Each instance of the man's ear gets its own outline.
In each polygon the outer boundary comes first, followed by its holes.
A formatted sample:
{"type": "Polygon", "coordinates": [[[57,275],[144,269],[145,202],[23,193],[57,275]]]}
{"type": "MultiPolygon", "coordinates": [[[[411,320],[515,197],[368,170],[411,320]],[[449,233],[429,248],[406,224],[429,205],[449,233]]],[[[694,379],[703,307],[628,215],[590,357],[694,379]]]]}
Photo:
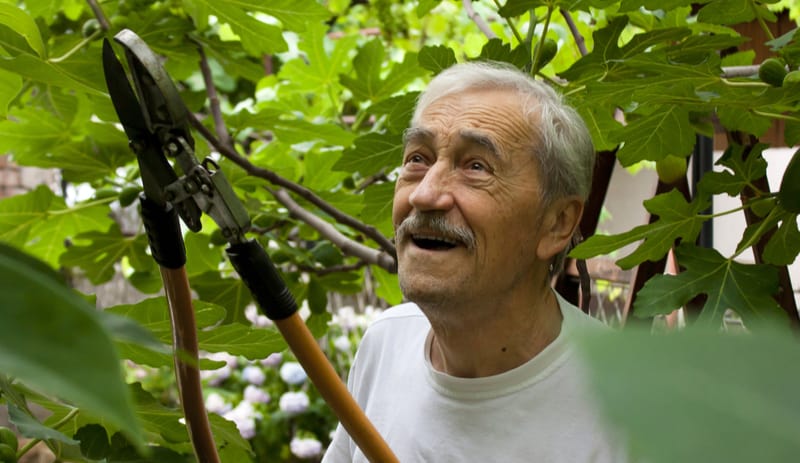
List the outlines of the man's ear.
{"type": "Polygon", "coordinates": [[[584,202],[577,194],[557,199],[551,203],[544,213],[542,231],[537,248],[537,257],[544,261],[549,260],[568,246],[579,223],[584,209],[584,202]]]}

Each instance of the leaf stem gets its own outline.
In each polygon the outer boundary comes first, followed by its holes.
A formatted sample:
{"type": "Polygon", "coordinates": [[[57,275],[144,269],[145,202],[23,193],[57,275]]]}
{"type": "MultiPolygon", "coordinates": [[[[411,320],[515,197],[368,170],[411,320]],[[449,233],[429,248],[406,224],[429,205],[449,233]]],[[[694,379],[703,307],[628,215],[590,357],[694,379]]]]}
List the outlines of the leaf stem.
{"type": "MultiPolygon", "coordinates": [[[[755,246],[766,232],[766,231],[775,226],[777,222],[773,217],[780,214],[780,209],[775,206],[765,218],[760,221],[756,230],[750,235],[748,239],[742,241],[738,246],[734,254],[730,259],[732,260],[739,256],[743,252],[750,247],[755,246]]],[[[748,236],[746,232],[744,236],[748,236]]]]}
{"type": "Polygon", "coordinates": [[[748,1],[750,7],[753,11],[754,15],[755,15],[760,27],[761,27],[769,41],[774,40],[774,36],[772,32],[762,17],[757,10],[757,8],[754,1],[748,1]]]}
{"type": "Polygon", "coordinates": [[[85,46],[91,42],[98,38],[106,32],[101,28],[96,30],[90,35],[79,42],[71,49],[62,55],[58,57],[49,59],[48,62],[51,63],[59,63],[69,58],[85,46]]]}
{"type": "Polygon", "coordinates": [[[536,75],[539,70],[539,64],[544,47],[545,42],[554,9],[554,4],[549,4],[542,32],[537,46],[533,48],[534,53],[532,61],[532,67],[531,71],[532,75],[536,75]]]}
{"type": "MultiPolygon", "coordinates": [[[[80,411],[78,408],[73,408],[60,420],[51,426],[49,426],[53,429],[58,429],[63,426],[75,417],[80,411]]],[[[43,440],[39,438],[35,438],[27,442],[17,453],[17,458],[18,460],[40,442],[43,440]]]]}
{"type": "Polygon", "coordinates": [[[732,87],[759,87],[763,88],[770,87],[770,85],[759,81],[750,81],[744,82],[736,81],[732,81],[725,77],[721,77],[720,80],[725,84],[732,87]]]}
{"type": "MultiPolygon", "coordinates": [[[[512,22],[510,18],[504,17],[506,23],[512,32],[514,36],[518,41],[521,44],[525,43],[523,38],[518,30],[512,22]]],[[[493,0],[499,11],[502,6],[498,0],[493,0]]]]}
{"type": "Polygon", "coordinates": [[[800,117],[793,116],[784,114],[761,111],[753,109],[753,113],[762,116],[778,119],[792,121],[796,122],[800,122],[800,117]]]}
{"type": "Polygon", "coordinates": [[[48,215],[55,216],[63,214],[69,214],[83,209],[87,209],[95,206],[107,204],[111,203],[115,198],[111,197],[106,197],[108,198],[103,198],[78,204],[72,207],[64,209],[50,210],[46,211],[48,215]]]}

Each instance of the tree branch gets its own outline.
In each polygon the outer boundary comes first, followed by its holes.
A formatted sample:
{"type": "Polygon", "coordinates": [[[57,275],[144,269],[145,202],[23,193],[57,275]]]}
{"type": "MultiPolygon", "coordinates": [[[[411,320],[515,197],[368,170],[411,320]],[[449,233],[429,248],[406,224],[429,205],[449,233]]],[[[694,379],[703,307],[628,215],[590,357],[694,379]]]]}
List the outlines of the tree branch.
{"type": "Polygon", "coordinates": [[[560,12],[568,26],[575,40],[575,42],[582,56],[586,56],[588,53],[583,35],[579,31],[572,17],[568,11],[562,8],[561,7],[560,12]]]}
{"type": "Polygon", "coordinates": [[[317,230],[322,236],[341,249],[344,254],[357,257],[367,263],[377,265],[391,273],[396,273],[397,269],[394,256],[382,251],[376,250],[350,239],[341,233],[331,224],[303,208],[293,200],[289,194],[283,189],[272,192],[276,199],[287,208],[291,215],[317,230]]]}
{"type": "Polygon", "coordinates": [[[262,168],[253,164],[247,159],[231,148],[221,143],[195,116],[190,114],[189,119],[192,126],[202,134],[219,153],[245,170],[249,175],[261,178],[277,186],[293,192],[318,207],[337,222],[350,227],[360,232],[377,243],[388,256],[396,256],[395,246],[375,228],[365,224],[337,209],[325,201],[310,190],[300,185],[290,181],[267,169],[262,168]]]}
{"type": "Polygon", "coordinates": [[[221,112],[219,98],[213,82],[213,76],[204,51],[200,43],[195,41],[200,59],[199,64],[206,88],[206,92],[209,98],[209,104],[217,135],[221,143],[229,147],[233,148],[232,140],[228,132],[223,118],[221,112]]]}
{"type": "Polygon", "coordinates": [[[462,0],[462,3],[466,12],[468,16],[477,26],[484,34],[488,39],[492,39],[497,37],[495,33],[491,29],[488,25],[478,13],[473,8],[471,0],[462,0]]]}
{"type": "Polygon", "coordinates": [[[97,0],[86,0],[100,25],[101,29],[105,32],[110,29],[110,25],[106,16],[102,8],[98,3],[97,0]]]}
{"type": "Polygon", "coordinates": [[[356,270],[365,267],[368,263],[361,260],[353,264],[349,264],[337,265],[328,267],[320,268],[316,268],[308,266],[300,266],[299,269],[306,272],[312,273],[318,276],[323,276],[335,273],[348,272],[356,270]]]}
{"type": "MultiPolygon", "coordinates": [[[[201,70],[203,74],[210,100],[210,108],[215,124],[216,129],[221,138],[216,137],[190,112],[189,119],[192,126],[201,133],[206,140],[221,154],[241,167],[250,175],[261,178],[277,186],[293,192],[319,208],[339,223],[346,225],[363,234],[377,243],[383,251],[394,261],[396,254],[395,246],[375,228],[367,225],[337,209],[325,201],[310,190],[286,179],[271,171],[256,166],[236,151],[229,136],[222,117],[218,99],[211,76],[211,72],[204,53],[198,43],[198,48],[201,58],[201,70]]],[[[307,217],[306,213],[297,215],[307,217]]],[[[319,231],[319,227],[314,227],[319,231]]]]}

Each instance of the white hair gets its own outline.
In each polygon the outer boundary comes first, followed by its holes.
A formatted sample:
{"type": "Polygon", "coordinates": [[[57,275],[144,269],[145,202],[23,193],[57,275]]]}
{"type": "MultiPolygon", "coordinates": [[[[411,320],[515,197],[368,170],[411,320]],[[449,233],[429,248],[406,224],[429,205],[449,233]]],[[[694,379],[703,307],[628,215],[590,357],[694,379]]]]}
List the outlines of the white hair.
{"type": "Polygon", "coordinates": [[[595,158],[595,153],[589,131],[579,114],[564,102],[563,97],[546,84],[536,80],[509,64],[493,62],[469,62],[454,65],[437,75],[419,97],[411,123],[411,127],[416,127],[422,113],[430,104],[444,96],[475,89],[507,89],[518,94],[524,114],[537,145],[532,147],[539,169],[539,189],[545,204],[557,198],[573,195],[578,195],[585,200],[590,191],[595,158]]]}

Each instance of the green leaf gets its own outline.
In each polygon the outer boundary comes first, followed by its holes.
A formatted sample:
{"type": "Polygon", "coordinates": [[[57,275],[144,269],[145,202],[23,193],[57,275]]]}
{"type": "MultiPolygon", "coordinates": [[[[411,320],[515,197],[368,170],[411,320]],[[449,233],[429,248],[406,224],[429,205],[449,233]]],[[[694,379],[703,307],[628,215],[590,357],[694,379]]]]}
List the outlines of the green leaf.
{"type": "Polygon", "coordinates": [[[662,336],[656,336],[627,328],[621,333],[588,333],[577,338],[578,351],[588,372],[588,389],[594,392],[604,414],[610,421],[606,426],[624,436],[632,455],[629,460],[657,463],[704,463],[714,461],[730,463],[748,463],[756,461],[793,461],[800,450],[800,436],[793,431],[800,420],[800,406],[794,389],[785,385],[800,382],[800,370],[786,366],[800,363],[800,349],[796,339],[780,331],[757,335],[745,334],[733,335],[694,329],[662,336]],[[631,381],[631,372],[635,372],[636,379],[631,381]]]}
{"type": "Polygon", "coordinates": [[[728,147],[716,164],[727,168],[727,171],[719,172],[715,171],[706,173],[701,179],[698,187],[700,191],[712,194],[726,193],[731,196],[736,196],[748,185],[754,181],[766,175],[767,165],[761,153],[769,146],[764,144],[758,144],[748,148],[735,144],[728,147]]]}
{"type": "Polygon", "coordinates": [[[521,69],[531,63],[531,54],[525,45],[519,45],[512,50],[510,43],[504,43],[500,38],[493,38],[486,42],[483,47],[480,54],[479,59],[485,60],[505,62],[510,63],[521,69]]]}
{"type": "Polygon", "coordinates": [[[0,23],[9,27],[24,38],[32,50],[36,52],[39,58],[45,58],[45,49],[39,29],[34,20],[31,16],[23,10],[7,3],[2,3],[0,6],[0,23]]]}
{"type": "MultiPolygon", "coordinates": [[[[155,297],[133,304],[120,305],[108,308],[105,312],[125,320],[135,320],[139,328],[145,330],[149,335],[121,336],[115,332],[115,336],[122,357],[133,361],[138,364],[147,365],[154,367],[173,366],[172,349],[165,346],[172,346],[172,330],[168,303],[165,297],[155,297]]],[[[225,309],[217,305],[199,301],[193,301],[195,313],[195,321],[199,331],[217,325],[225,318],[225,309]]],[[[216,363],[206,359],[200,359],[200,369],[213,369],[216,363]]]]}
{"type": "Polygon", "coordinates": [[[370,175],[388,166],[394,166],[400,163],[403,145],[401,134],[383,134],[372,132],[361,136],[355,139],[354,146],[345,150],[341,159],[332,167],[336,170],[353,173],[358,172],[364,175],[370,175]]]}
{"type": "Polygon", "coordinates": [[[96,424],[90,424],[80,428],[73,437],[80,442],[81,453],[88,458],[92,460],[99,460],[104,458],[109,454],[111,447],[108,434],[103,426],[96,424]]]}
{"type": "MultiPolygon", "coordinates": [[[[82,74],[65,63],[55,63],[42,60],[32,55],[26,54],[21,54],[13,58],[7,58],[0,60],[0,68],[17,74],[24,78],[45,84],[105,97],[105,87],[96,78],[99,74],[82,74]]],[[[96,62],[100,62],[99,55],[96,62]]]]}
{"type": "Polygon", "coordinates": [[[62,254],[60,261],[62,265],[80,267],[93,284],[98,284],[110,280],[115,272],[115,264],[124,257],[128,257],[130,261],[137,270],[146,270],[148,266],[152,265],[152,260],[146,256],[147,239],[145,235],[141,235],[129,237],[123,236],[118,226],[115,222],[106,232],[93,231],[80,234],[75,237],[76,243],[87,242],[89,244],[75,244],[62,254]]]}
{"type": "Polygon", "coordinates": [[[391,218],[392,214],[392,205],[394,194],[394,184],[388,182],[370,186],[365,190],[364,197],[364,208],[361,217],[363,221],[376,227],[384,236],[389,236],[393,234],[391,218]]]}
{"type": "Polygon", "coordinates": [[[371,271],[377,283],[377,286],[375,290],[377,296],[381,298],[390,305],[396,305],[402,302],[403,298],[396,274],[392,274],[377,266],[371,267],[371,271]]]}
{"type": "Polygon", "coordinates": [[[419,0],[418,4],[415,10],[416,15],[421,18],[428,13],[440,3],[440,0],[419,0]]]}
{"type": "Polygon", "coordinates": [[[237,5],[242,7],[246,11],[260,11],[268,14],[279,20],[287,29],[300,32],[304,31],[309,23],[319,23],[328,19],[332,15],[327,9],[314,0],[274,0],[269,2],[255,1],[238,1],[237,5]]]}
{"type": "Polygon", "coordinates": [[[14,113],[14,119],[0,121],[0,151],[13,154],[15,161],[22,165],[61,169],[65,179],[74,182],[90,181],[110,174],[113,170],[134,158],[123,133],[111,124],[88,122],[79,128],[51,113],[40,108],[28,107],[14,113]]]}
{"type": "Polygon", "coordinates": [[[351,90],[356,98],[363,101],[370,101],[377,95],[381,94],[382,88],[381,70],[385,55],[385,50],[381,39],[373,39],[360,48],[353,61],[353,66],[356,76],[352,77],[345,75],[340,76],[341,83],[351,90]]]}
{"type": "Polygon", "coordinates": [[[420,92],[414,91],[382,100],[370,106],[368,111],[377,116],[386,115],[385,125],[390,132],[399,134],[409,127],[414,110],[416,102],[420,92]]]}
{"type": "Polygon", "coordinates": [[[687,110],[679,106],[670,106],[657,109],[653,114],[631,120],[627,125],[609,136],[624,143],[617,153],[617,158],[623,166],[630,166],[643,160],[649,160],[656,161],[670,155],[680,155],[691,152],[695,143],[695,133],[690,124],[687,110]]]}
{"type": "Polygon", "coordinates": [[[615,120],[613,114],[614,110],[610,108],[597,107],[596,103],[588,102],[582,102],[582,104],[576,106],[579,113],[589,129],[592,136],[594,146],[597,151],[608,151],[612,150],[617,146],[617,142],[610,139],[609,135],[620,128],[620,123],[615,120]]]}
{"type": "Polygon", "coordinates": [[[305,53],[305,59],[299,58],[286,62],[280,71],[279,77],[285,81],[288,89],[307,92],[317,92],[321,89],[328,89],[332,93],[340,92],[339,74],[347,74],[353,62],[350,54],[357,44],[357,37],[347,36],[337,40],[328,48],[327,28],[321,24],[309,24],[306,32],[302,34],[298,48],[305,53]]]}
{"type": "MultiPolygon", "coordinates": [[[[168,307],[168,300],[164,297],[152,297],[135,304],[124,304],[111,307],[106,309],[107,312],[135,320],[139,325],[153,334],[156,338],[167,343],[171,343],[171,324],[168,307]]],[[[195,319],[198,329],[203,329],[214,326],[221,322],[225,317],[226,312],[224,308],[218,305],[202,301],[195,300],[193,303],[195,311],[195,319]]]]}
{"type": "Polygon", "coordinates": [[[708,218],[698,215],[708,206],[706,201],[696,200],[688,204],[682,194],[675,189],[669,192],[644,201],[645,208],[652,214],[658,216],[658,220],[653,223],[638,226],[631,230],[617,235],[596,235],[589,238],[571,251],[570,256],[583,259],[609,253],[619,249],[628,244],[644,240],[633,253],[617,261],[618,265],[626,270],[647,260],[656,261],[666,254],[678,238],[685,242],[694,242],[704,222],[708,218]]]}
{"type": "Polygon", "coordinates": [[[70,445],[74,445],[78,443],[77,441],[72,439],[55,429],[46,426],[37,421],[33,416],[29,415],[21,410],[14,404],[8,403],[8,407],[9,419],[17,428],[21,435],[30,438],[55,441],[70,445]]]}
{"type": "Polygon", "coordinates": [[[249,15],[248,3],[239,2],[234,3],[224,2],[214,2],[207,0],[186,0],[185,5],[194,16],[199,16],[203,14],[216,16],[220,22],[228,24],[231,28],[241,39],[242,46],[250,54],[259,57],[264,54],[273,54],[287,51],[288,47],[282,35],[281,28],[261,21],[249,15]]]}
{"type": "Polygon", "coordinates": [[[418,56],[419,63],[421,67],[430,71],[436,74],[453,65],[457,62],[455,54],[451,48],[443,45],[435,45],[433,46],[426,46],[421,49],[418,56]]]}
{"type": "Polygon", "coordinates": [[[800,252],[800,232],[797,224],[798,214],[783,214],[780,226],[770,239],[764,249],[763,256],[765,262],[775,265],[788,265],[792,264],[800,252]]]}
{"type": "Polygon", "coordinates": [[[17,74],[2,70],[0,70],[0,118],[4,118],[7,117],[9,104],[15,99],[23,87],[23,80],[17,74]]]}
{"type": "Polygon", "coordinates": [[[346,130],[335,124],[331,123],[324,124],[314,123],[299,119],[290,120],[280,119],[268,127],[273,130],[277,138],[286,143],[293,144],[320,141],[329,146],[338,146],[345,147],[351,144],[355,136],[353,133],[346,130]]]}
{"type": "Polygon", "coordinates": [[[698,21],[706,22],[714,24],[733,24],[747,23],[757,18],[765,19],[772,22],[776,21],[775,15],[768,10],[764,5],[748,0],[714,0],[705,5],[698,13],[697,17],[698,21]]]}
{"type": "Polygon", "coordinates": [[[61,197],[54,197],[50,207],[43,219],[32,227],[30,233],[30,239],[26,247],[26,251],[43,260],[53,267],[58,268],[60,255],[67,250],[66,245],[67,240],[85,232],[107,230],[113,222],[110,216],[110,211],[106,202],[88,202],[69,207],[61,197]]]}
{"type": "Polygon", "coordinates": [[[760,138],[771,127],[773,122],[770,118],[756,114],[751,110],[744,110],[740,108],[732,107],[720,107],[717,112],[720,122],[726,129],[748,133],[760,138]]]}
{"type": "Polygon", "coordinates": [[[39,185],[36,189],[24,194],[6,198],[0,201],[0,240],[20,247],[24,246],[27,241],[31,229],[39,223],[44,217],[55,197],[51,190],[43,185],[39,185]]]}
{"type": "Polygon", "coordinates": [[[237,278],[222,278],[218,272],[207,272],[190,277],[190,281],[192,289],[197,292],[202,300],[216,304],[224,308],[227,312],[225,323],[235,322],[244,323],[248,323],[244,314],[244,309],[252,300],[252,295],[242,281],[237,278]]]}
{"type": "Polygon", "coordinates": [[[778,321],[786,323],[786,315],[772,296],[778,289],[777,271],[775,267],[767,265],[742,264],[725,258],[713,249],[700,248],[690,244],[682,244],[675,250],[679,264],[686,270],[677,275],[657,275],[647,282],[639,292],[635,304],[635,313],[639,316],[652,316],[656,314],[665,314],[677,309],[684,305],[697,295],[704,293],[707,297],[698,321],[716,328],[721,324],[725,310],[731,309],[737,312],[751,329],[758,328],[764,321],[778,321]]]}
{"type": "Polygon", "coordinates": [[[211,245],[211,239],[210,235],[199,233],[188,233],[184,238],[184,242],[186,253],[186,269],[188,275],[198,275],[210,271],[218,270],[223,260],[221,248],[211,245]]]}
{"type": "Polygon", "coordinates": [[[4,298],[3,309],[0,313],[0,370],[43,392],[63,398],[119,427],[137,442],[141,442],[140,428],[134,416],[133,405],[123,383],[119,359],[111,339],[98,319],[97,312],[75,293],[56,280],[50,272],[41,270],[43,264],[7,246],[0,244],[0,271],[5,277],[0,280],[0,290],[4,298]]]}
{"type": "Polygon", "coordinates": [[[254,327],[238,323],[222,324],[212,329],[203,330],[198,332],[198,341],[200,349],[207,352],[226,352],[232,355],[240,355],[252,360],[264,359],[272,353],[283,351],[286,347],[286,343],[275,327],[270,329],[254,327]]]}
{"type": "Polygon", "coordinates": [[[621,0],[619,10],[621,12],[635,11],[640,9],[638,8],[645,8],[652,11],[659,10],[668,11],[681,6],[691,6],[694,2],[690,0],[621,0]]]}
{"type": "Polygon", "coordinates": [[[498,11],[499,15],[505,18],[509,18],[518,16],[530,10],[540,6],[547,6],[550,2],[546,0],[508,0],[498,11]]]}

